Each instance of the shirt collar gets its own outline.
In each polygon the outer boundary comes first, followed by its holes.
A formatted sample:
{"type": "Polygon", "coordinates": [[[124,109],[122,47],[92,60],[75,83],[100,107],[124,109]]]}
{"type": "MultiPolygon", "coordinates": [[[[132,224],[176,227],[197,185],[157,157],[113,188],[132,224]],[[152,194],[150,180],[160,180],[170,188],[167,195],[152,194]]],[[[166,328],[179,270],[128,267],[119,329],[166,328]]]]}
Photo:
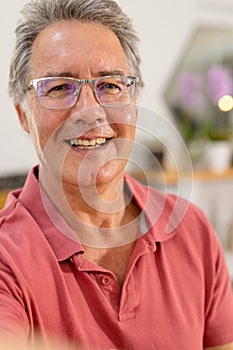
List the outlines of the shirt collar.
{"type": "Polygon", "coordinates": [[[129,189],[132,194],[135,201],[138,206],[145,215],[147,228],[148,230],[147,235],[150,240],[156,242],[163,242],[168,240],[174,237],[177,233],[179,226],[182,222],[187,211],[190,203],[183,198],[178,196],[164,193],[159,191],[155,188],[144,186],[130,176],[125,173],[125,179],[129,189]]]}
{"type": "Polygon", "coordinates": [[[76,238],[73,232],[66,223],[62,217],[57,211],[50,200],[47,201],[45,206],[43,200],[41,199],[45,200],[45,197],[39,184],[38,177],[38,167],[34,167],[28,176],[25,184],[18,198],[18,199],[34,219],[45,236],[53,250],[59,261],[65,260],[77,253],[83,252],[83,248],[76,238]]]}
{"type": "MultiPolygon", "coordinates": [[[[35,220],[53,249],[59,261],[65,260],[77,253],[83,252],[83,248],[71,229],[53,205],[51,201],[47,198],[46,205],[47,209],[49,204],[49,216],[41,199],[46,197],[42,196],[41,188],[38,181],[38,167],[34,167],[29,174],[24,187],[21,192],[15,191],[14,193],[23,206],[27,209],[35,220]]],[[[165,241],[173,237],[176,232],[177,224],[180,220],[179,209],[183,204],[173,196],[169,197],[153,188],[143,186],[133,179],[129,175],[125,174],[125,179],[126,185],[131,193],[136,203],[143,213],[144,220],[143,227],[146,223],[147,230],[143,229],[141,234],[152,244],[165,241]],[[176,206],[179,210],[173,210],[176,206]]]]}

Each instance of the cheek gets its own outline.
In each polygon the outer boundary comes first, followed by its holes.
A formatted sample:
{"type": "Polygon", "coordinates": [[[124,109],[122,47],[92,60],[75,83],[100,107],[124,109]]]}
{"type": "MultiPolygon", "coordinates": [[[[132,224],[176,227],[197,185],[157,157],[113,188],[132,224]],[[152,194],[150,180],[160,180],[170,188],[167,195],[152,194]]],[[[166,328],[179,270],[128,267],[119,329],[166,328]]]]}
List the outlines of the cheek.
{"type": "Polygon", "coordinates": [[[136,124],[131,121],[129,124],[123,123],[117,123],[113,125],[113,128],[118,129],[116,130],[117,132],[119,138],[120,136],[120,138],[133,141],[135,136],[136,128],[136,124]]]}
{"type": "Polygon", "coordinates": [[[43,152],[44,149],[46,145],[52,137],[53,133],[53,129],[48,126],[47,124],[39,122],[38,120],[31,119],[30,121],[29,119],[30,132],[34,145],[39,152],[43,152]]]}
{"type": "Polygon", "coordinates": [[[45,149],[46,145],[51,142],[55,141],[57,132],[61,126],[64,122],[65,116],[61,114],[56,111],[51,111],[39,108],[33,110],[33,111],[28,118],[29,127],[31,136],[34,143],[37,149],[41,152],[45,149]]]}
{"type": "Polygon", "coordinates": [[[116,128],[117,134],[121,137],[126,138],[131,140],[134,139],[136,127],[137,119],[137,109],[136,105],[132,104],[132,105],[120,108],[109,110],[107,113],[109,120],[110,123],[115,130],[116,128]]]}
{"type": "Polygon", "coordinates": [[[130,140],[134,140],[136,128],[136,125],[130,124],[132,125],[128,125],[124,128],[126,129],[125,131],[128,136],[128,137],[130,140]]]}

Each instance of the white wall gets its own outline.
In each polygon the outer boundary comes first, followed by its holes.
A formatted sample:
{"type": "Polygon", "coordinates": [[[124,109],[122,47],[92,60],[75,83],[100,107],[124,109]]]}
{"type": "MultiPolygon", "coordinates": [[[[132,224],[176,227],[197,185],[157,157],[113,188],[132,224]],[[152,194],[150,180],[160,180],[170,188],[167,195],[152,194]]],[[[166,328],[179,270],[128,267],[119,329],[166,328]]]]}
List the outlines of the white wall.
{"type": "MultiPolygon", "coordinates": [[[[118,0],[118,2],[133,20],[141,39],[141,44],[140,48],[143,61],[142,70],[146,86],[141,98],[140,104],[150,109],[155,110],[170,118],[169,113],[163,100],[163,92],[172,71],[175,67],[184,48],[187,43],[192,31],[198,23],[202,22],[206,23],[210,22],[231,23],[233,19],[233,5],[232,0],[153,0],[136,1],[134,0],[118,0]]],[[[0,73],[1,81],[0,99],[1,117],[0,140],[0,175],[26,171],[37,161],[29,137],[22,132],[18,122],[11,102],[8,98],[7,91],[8,70],[11,50],[14,36],[13,33],[19,10],[26,1],[20,0],[10,0],[3,3],[3,8],[0,14],[0,33],[1,55],[0,73]]]]}
{"type": "Polygon", "coordinates": [[[9,64],[14,37],[14,28],[19,15],[19,11],[25,2],[22,0],[10,0],[3,3],[2,5],[2,9],[0,13],[0,37],[1,53],[0,76],[1,80],[0,101],[1,122],[0,135],[0,175],[23,172],[30,168],[32,164],[35,164],[36,158],[29,137],[21,130],[12,104],[8,97],[7,89],[8,79],[9,64]]]}

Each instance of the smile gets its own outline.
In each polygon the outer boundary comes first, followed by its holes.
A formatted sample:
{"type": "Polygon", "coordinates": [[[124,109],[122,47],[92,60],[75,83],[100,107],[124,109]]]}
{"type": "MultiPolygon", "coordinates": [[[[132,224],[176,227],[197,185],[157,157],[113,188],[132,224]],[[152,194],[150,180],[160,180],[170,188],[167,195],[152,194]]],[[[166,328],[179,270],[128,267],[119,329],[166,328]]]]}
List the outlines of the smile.
{"type": "Polygon", "coordinates": [[[81,149],[89,150],[94,149],[97,147],[105,144],[107,140],[106,138],[102,138],[86,139],[82,139],[76,138],[78,139],[72,139],[67,142],[73,147],[77,147],[81,149]]]}

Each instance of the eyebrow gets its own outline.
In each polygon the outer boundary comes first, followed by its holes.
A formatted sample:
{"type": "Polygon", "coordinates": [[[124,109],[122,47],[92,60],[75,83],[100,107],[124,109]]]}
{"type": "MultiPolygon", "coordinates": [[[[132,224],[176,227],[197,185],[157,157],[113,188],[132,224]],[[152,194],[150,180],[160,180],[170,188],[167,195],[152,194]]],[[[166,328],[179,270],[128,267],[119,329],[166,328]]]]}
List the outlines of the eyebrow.
{"type": "MultiPolygon", "coordinates": [[[[107,70],[105,71],[100,71],[95,74],[96,77],[101,77],[111,75],[125,75],[125,73],[121,70],[107,70]]],[[[46,72],[48,73],[44,76],[47,77],[71,77],[75,78],[76,76],[77,75],[72,72],[66,72],[58,73],[46,72]]]]}
{"type": "Polygon", "coordinates": [[[125,75],[125,73],[121,70],[109,70],[107,71],[102,71],[98,72],[98,76],[102,76],[113,75],[125,75]]]}

